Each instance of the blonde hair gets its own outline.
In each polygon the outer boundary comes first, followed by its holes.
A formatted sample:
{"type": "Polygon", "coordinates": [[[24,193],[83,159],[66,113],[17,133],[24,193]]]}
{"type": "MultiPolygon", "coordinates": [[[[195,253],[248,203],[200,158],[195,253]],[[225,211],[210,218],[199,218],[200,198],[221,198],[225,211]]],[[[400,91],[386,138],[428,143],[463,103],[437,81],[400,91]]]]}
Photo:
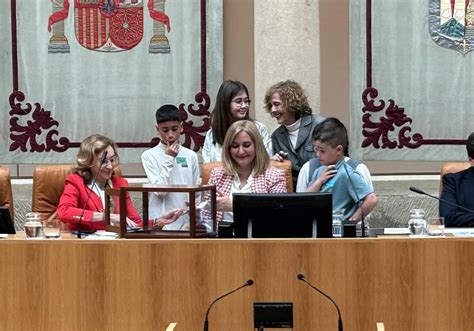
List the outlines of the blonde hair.
{"type": "Polygon", "coordinates": [[[239,133],[244,132],[249,135],[255,147],[255,158],[252,163],[252,172],[256,175],[261,175],[266,171],[270,164],[270,159],[258,130],[254,122],[247,120],[239,120],[232,124],[227,131],[222,147],[222,159],[225,172],[230,175],[234,175],[239,173],[239,168],[238,166],[230,154],[230,148],[235,138],[239,133]]]}
{"type": "Polygon", "coordinates": [[[92,181],[92,174],[91,169],[94,165],[96,155],[102,152],[111,145],[116,155],[118,156],[117,149],[118,151],[118,147],[114,141],[107,137],[98,134],[94,134],[84,139],[81,143],[76,159],[76,166],[73,170],[73,172],[78,174],[83,177],[85,182],[88,184],[92,181]]]}

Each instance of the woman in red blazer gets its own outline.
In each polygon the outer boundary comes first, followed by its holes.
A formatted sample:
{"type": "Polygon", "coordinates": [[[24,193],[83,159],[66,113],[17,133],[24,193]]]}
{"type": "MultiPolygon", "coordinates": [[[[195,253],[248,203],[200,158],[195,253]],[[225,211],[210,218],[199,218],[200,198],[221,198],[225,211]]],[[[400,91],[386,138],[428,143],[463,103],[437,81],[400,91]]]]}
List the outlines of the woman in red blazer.
{"type": "MultiPolygon", "coordinates": [[[[104,136],[96,134],[86,138],[81,144],[77,157],[77,165],[74,169],[72,174],[68,175],[65,182],[65,187],[57,208],[57,214],[61,221],[67,223],[70,230],[88,231],[93,230],[102,230],[106,228],[104,220],[105,189],[109,187],[116,188],[129,185],[126,180],[114,174],[114,170],[119,164],[118,148],[114,141],[104,136]]],[[[132,203],[129,195],[127,193],[126,202],[127,225],[142,227],[142,220],[132,203]]],[[[167,224],[174,222],[183,212],[182,210],[174,210],[159,219],[153,220],[154,227],[160,228],[167,224]]],[[[112,224],[119,224],[120,210],[119,197],[113,197],[113,211],[110,216],[112,224]]]]}

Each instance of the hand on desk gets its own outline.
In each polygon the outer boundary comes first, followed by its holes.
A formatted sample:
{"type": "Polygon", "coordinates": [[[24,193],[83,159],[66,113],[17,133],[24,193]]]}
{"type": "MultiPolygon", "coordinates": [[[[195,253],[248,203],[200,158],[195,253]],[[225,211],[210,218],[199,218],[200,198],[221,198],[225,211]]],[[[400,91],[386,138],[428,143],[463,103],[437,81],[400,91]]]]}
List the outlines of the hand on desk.
{"type": "Polygon", "coordinates": [[[233,206],[232,199],[229,197],[231,196],[222,196],[224,195],[220,192],[217,192],[216,203],[216,207],[217,211],[224,212],[232,212],[233,208],[233,206]]]}
{"type": "Polygon", "coordinates": [[[182,209],[175,209],[171,211],[166,213],[160,217],[153,220],[153,227],[156,229],[160,229],[164,227],[165,225],[170,224],[174,222],[181,216],[187,213],[189,211],[182,209]]]}
{"type": "MultiPolygon", "coordinates": [[[[120,225],[120,215],[118,214],[110,214],[110,221],[113,226],[117,226],[120,225]]],[[[133,221],[127,217],[126,220],[127,226],[132,227],[138,227],[138,224],[133,221]]]]}

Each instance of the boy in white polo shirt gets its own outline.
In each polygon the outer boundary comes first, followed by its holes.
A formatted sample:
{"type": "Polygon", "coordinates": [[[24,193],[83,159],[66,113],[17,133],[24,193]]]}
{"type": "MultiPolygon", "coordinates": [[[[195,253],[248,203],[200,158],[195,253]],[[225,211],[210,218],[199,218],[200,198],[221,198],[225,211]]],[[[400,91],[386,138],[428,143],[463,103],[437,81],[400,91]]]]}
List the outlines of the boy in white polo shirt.
{"type": "MultiPolygon", "coordinates": [[[[195,152],[179,144],[179,138],[182,132],[182,124],[177,107],[173,105],[165,105],[156,110],[156,128],[161,142],[156,146],[146,151],[142,155],[142,164],[147,176],[149,183],[161,185],[199,185],[200,181],[200,177],[198,159],[195,152]]],[[[186,203],[189,200],[188,193],[177,193],[156,192],[150,193],[149,200],[149,217],[152,218],[158,217],[168,211],[178,208],[187,208],[186,203]]],[[[189,218],[187,214],[182,216],[172,223],[164,226],[162,230],[189,230],[189,218]]]]}

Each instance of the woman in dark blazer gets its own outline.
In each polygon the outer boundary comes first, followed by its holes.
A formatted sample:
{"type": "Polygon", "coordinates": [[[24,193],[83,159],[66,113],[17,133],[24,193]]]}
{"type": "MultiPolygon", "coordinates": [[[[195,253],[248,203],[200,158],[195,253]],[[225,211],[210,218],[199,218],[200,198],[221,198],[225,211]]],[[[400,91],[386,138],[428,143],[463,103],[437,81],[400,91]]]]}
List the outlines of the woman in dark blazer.
{"type": "Polygon", "coordinates": [[[286,80],[273,85],[268,89],[265,95],[264,100],[266,110],[275,118],[280,126],[274,131],[271,137],[274,155],[272,159],[278,161],[282,161],[286,158],[292,162],[292,171],[294,186],[296,188],[296,181],[300,170],[304,163],[314,157],[312,133],[314,128],[318,123],[322,122],[325,118],[318,115],[313,115],[303,88],[297,82],[290,80],[286,80]]]}

